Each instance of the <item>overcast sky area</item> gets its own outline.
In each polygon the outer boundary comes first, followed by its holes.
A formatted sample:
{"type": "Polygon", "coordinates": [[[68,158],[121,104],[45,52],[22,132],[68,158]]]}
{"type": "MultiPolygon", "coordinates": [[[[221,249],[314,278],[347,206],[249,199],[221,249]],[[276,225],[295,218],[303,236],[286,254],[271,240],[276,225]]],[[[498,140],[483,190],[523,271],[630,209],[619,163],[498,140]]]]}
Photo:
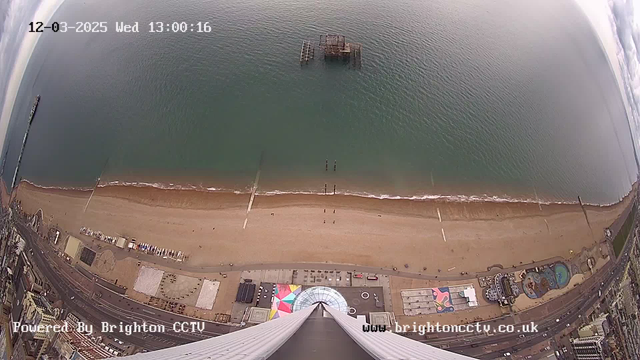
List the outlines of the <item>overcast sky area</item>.
{"type": "MultiPolygon", "coordinates": [[[[640,127],[640,114],[638,106],[640,102],[640,0],[575,0],[589,19],[600,39],[619,84],[630,122],[637,149],[640,142],[638,131],[640,127]]],[[[38,35],[28,32],[29,21],[42,21],[47,23],[64,0],[2,0],[0,4],[0,150],[4,148],[11,113],[22,77],[38,40],[38,35]]]]}
{"type": "Polygon", "coordinates": [[[609,59],[612,70],[617,78],[626,108],[637,152],[640,147],[640,139],[638,135],[640,127],[640,114],[638,106],[640,102],[640,47],[640,0],[576,0],[593,26],[609,59]]]}

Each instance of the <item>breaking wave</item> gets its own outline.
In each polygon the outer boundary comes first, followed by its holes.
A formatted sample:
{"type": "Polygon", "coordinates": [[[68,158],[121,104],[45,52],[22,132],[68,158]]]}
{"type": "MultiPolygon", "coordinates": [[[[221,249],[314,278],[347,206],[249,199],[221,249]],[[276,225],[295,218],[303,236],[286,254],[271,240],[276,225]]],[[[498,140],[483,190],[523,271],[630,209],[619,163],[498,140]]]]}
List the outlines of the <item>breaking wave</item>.
{"type": "MultiPolygon", "coordinates": [[[[351,191],[335,191],[337,195],[386,200],[432,201],[439,201],[455,203],[516,203],[550,205],[573,205],[578,204],[578,201],[553,201],[521,197],[503,197],[487,194],[473,195],[424,194],[408,196],[384,194],[374,194],[365,192],[351,191]]],[[[148,182],[123,181],[115,180],[99,184],[97,188],[123,187],[146,188],[152,188],[166,190],[195,191],[202,192],[211,192],[241,194],[245,194],[249,195],[252,192],[250,187],[241,190],[212,187],[206,187],[201,185],[148,182]]],[[[257,190],[255,195],[262,196],[295,195],[305,195],[330,196],[334,193],[327,193],[304,190],[279,190],[263,191],[257,190]]],[[[70,187],[48,186],[37,184],[31,181],[23,179],[22,181],[38,188],[45,189],[82,191],[92,191],[94,188],[82,187],[70,187]]],[[[601,207],[611,206],[622,200],[622,198],[617,202],[606,204],[595,204],[584,202],[582,203],[586,205],[601,207]]]]}
{"type": "Polygon", "coordinates": [[[38,184],[26,179],[23,179],[19,182],[23,182],[35,187],[42,189],[55,190],[79,191],[88,191],[88,192],[93,190],[92,188],[84,187],[73,187],[53,186],[49,186],[38,184]]]}

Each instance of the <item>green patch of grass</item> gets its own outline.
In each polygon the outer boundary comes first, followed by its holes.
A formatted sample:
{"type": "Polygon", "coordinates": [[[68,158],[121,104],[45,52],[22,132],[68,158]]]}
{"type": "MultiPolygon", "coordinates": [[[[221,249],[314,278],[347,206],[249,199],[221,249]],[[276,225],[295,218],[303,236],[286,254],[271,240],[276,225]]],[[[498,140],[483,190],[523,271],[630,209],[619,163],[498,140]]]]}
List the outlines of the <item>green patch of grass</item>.
{"type": "Polygon", "coordinates": [[[618,256],[624,247],[627,238],[632,228],[634,218],[636,211],[636,205],[634,205],[623,225],[618,233],[615,237],[613,241],[613,245],[616,257],[618,256]]]}

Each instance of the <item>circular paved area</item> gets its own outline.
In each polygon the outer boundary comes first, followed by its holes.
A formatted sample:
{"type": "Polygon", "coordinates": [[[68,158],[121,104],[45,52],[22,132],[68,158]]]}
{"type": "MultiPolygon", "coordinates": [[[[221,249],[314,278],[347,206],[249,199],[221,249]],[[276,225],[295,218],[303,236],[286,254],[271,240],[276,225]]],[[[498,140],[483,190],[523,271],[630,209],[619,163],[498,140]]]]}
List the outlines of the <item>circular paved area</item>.
{"type": "Polygon", "coordinates": [[[99,254],[95,260],[93,264],[100,272],[104,273],[108,273],[112,271],[115,267],[116,262],[115,257],[112,251],[108,250],[105,250],[99,254]]]}
{"type": "Polygon", "coordinates": [[[179,302],[189,298],[193,296],[197,296],[202,283],[202,279],[190,277],[169,273],[165,273],[161,281],[160,288],[160,293],[166,299],[179,302]]]}

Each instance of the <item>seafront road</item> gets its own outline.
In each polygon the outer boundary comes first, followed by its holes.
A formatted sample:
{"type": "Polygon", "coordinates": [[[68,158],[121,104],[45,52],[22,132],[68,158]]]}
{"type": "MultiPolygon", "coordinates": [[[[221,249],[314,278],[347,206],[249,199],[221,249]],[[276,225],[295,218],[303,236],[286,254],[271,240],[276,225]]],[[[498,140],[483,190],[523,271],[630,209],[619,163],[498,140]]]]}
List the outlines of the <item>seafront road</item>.
{"type": "MultiPolygon", "coordinates": [[[[483,334],[435,334],[428,340],[416,334],[408,334],[410,338],[459,353],[483,359],[499,357],[505,352],[516,352],[548,340],[566,328],[566,323],[572,323],[578,320],[579,309],[586,309],[598,301],[599,284],[605,281],[605,288],[620,274],[628,258],[623,255],[615,263],[609,262],[593,276],[567,293],[545,304],[517,314],[483,322],[496,327],[500,324],[524,324],[532,321],[538,324],[540,332],[523,338],[518,333],[489,335],[483,334]]],[[[194,319],[165,311],[139,303],[88,280],[63,261],[50,246],[45,245],[31,228],[19,222],[15,222],[16,227],[27,243],[27,249],[33,249],[34,260],[66,305],[73,311],[93,322],[107,321],[114,324],[146,321],[151,324],[170,324],[176,321],[193,321],[194,319]],[[95,294],[101,294],[97,300],[95,294]]],[[[344,264],[311,263],[225,265],[210,267],[197,267],[134,251],[130,252],[113,248],[116,259],[133,258],[194,272],[216,272],[279,269],[306,269],[357,271],[399,276],[417,279],[442,280],[464,280],[497,273],[500,269],[495,268],[485,273],[471,273],[463,275],[436,275],[344,264]]],[[[226,333],[238,328],[206,321],[206,329],[203,335],[170,333],[149,335],[145,334],[116,335],[129,343],[151,350],[174,346],[226,333]]],[[[559,257],[532,264],[525,264],[509,271],[528,268],[558,261],[559,257]]],[[[97,245],[85,240],[85,245],[96,251],[100,251],[97,245]]],[[[632,241],[628,241],[625,249],[626,253],[632,241]]]]}
{"type": "MultiPolygon", "coordinates": [[[[32,255],[34,262],[38,268],[45,276],[59,297],[70,310],[94,324],[94,328],[103,321],[116,325],[121,322],[126,324],[146,322],[150,324],[163,324],[170,330],[173,323],[180,321],[188,322],[200,320],[161,310],[138,302],[116,293],[91,281],[76,271],[67,264],[49,248],[42,246],[43,241],[37,242],[38,234],[27,226],[19,222],[14,222],[17,230],[26,242],[26,250],[33,250],[32,255]]],[[[237,327],[205,321],[205,329],[202,334],[165,332],[152,334],[136,333],[129,335],[114,332],[114,336],[134,345],[150,350],[155,350],[200,340],[227,333],[237,327]]]]}

